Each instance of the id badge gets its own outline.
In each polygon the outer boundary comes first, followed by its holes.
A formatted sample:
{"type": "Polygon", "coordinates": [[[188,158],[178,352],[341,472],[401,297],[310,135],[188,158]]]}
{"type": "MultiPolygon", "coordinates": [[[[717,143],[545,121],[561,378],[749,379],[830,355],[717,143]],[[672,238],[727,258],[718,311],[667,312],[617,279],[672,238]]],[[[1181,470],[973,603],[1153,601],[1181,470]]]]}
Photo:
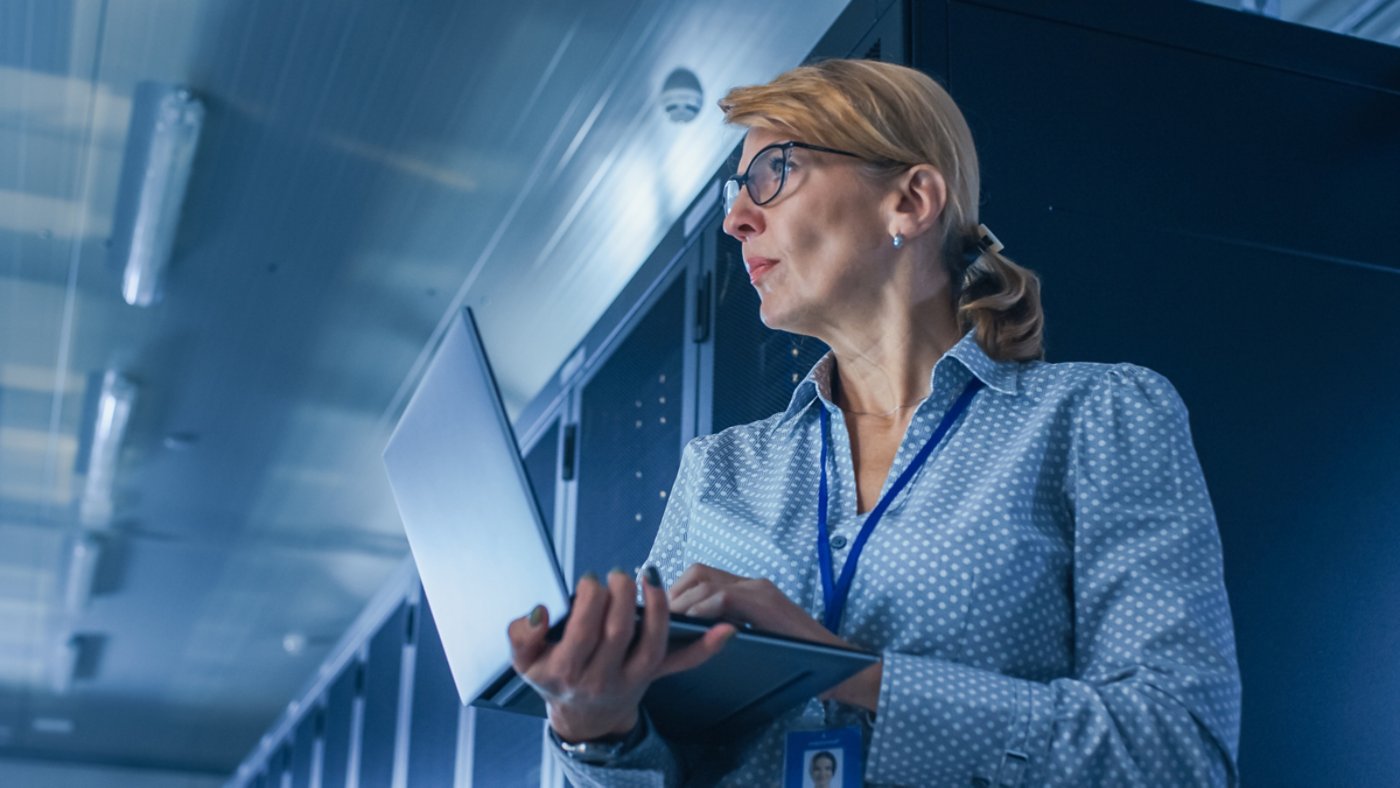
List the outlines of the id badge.
{"type": "Polygon", "coordinates": [[[783,788],[859,788],[863,783],[862,752],[862,735],[859,726],[840,728],[791,732],[787,734],[785,747],[783,788]]]}

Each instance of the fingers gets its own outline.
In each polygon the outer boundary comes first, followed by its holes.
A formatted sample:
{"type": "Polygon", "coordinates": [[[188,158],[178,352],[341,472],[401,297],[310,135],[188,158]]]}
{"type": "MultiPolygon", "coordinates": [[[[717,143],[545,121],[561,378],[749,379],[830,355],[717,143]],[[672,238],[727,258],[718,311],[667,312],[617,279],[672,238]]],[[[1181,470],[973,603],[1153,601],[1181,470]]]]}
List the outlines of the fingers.
{"type": "Polygon", "coordinates": [[[721,623],[712,627],[698,640],[667,655],[656,670],[655,679],[696,667],[714,657],[737,632],[733,624],[721,623]]]}
{"type": "Polygon", "coordinates": [[[508,628],[508,635],[512,650],[512,665],[517,673],[523,675],[528,672],[544,652],[547,646],[546,636],[549,629],[548,610],[542,605],[538,605],[527,615],[512,621],[508,628]]]}
{"type": "Polygon", "coordinates": [[[740,578],[736,576],[729,576],[719,583],[709,579],[699,580],[679,594],[673,592],[671,601],[672,609],[685,615],[703,618],[722,619],[737,623],[753,623],[763,617],[763,610],[773,603],[772,598],[777,589],[772,583],[764,579],[740,578]]]}
{"type": "Polygon", "coordinates": [[[629,679],[649,681],[656,667],[666,655],[670,612],[666,591],[661,582],[661,578],[655,566],[646,566],[643,571],[643,613],[642,630],[623,668],[629,679]]]}
{"type": "Polygon", "coordinates": [[[698,618],[713,619],[724,619],[738,623],[743,621],[744,617],[732,608],[732,602],[737,595],[729,593],[725,590],[712,591],[706,586],[701,586],[694,589],[706,591],[694,598],[685,600],[682,607],[682,602],[678,599],[677,610],[687,615],[698,618]]]}
{"type": "Polygon", "coordinates": [[[692,591],[696,586],[704,584],[713,585],[723,585],[741,579],[740,577],[704,564],[696,563],[687,568],[670,588],[669,595],[672,609],[680,613],[681,609],[675,603],[679,597],[692,591]]]}
{"type": "Polygon", "coordinates": [[[603,620],[602,637],[587,664],[585,670],[590,673],[605,675],[617,671],[622,662],[628,648],[631,644],[636,624],[636,587],[631,578],[620,569],[613,569],[607,576],[608,605],[603,620]]]}
{"type": "Polygon", "coordinates": [[[602,634],[602,624],[609,605],[609,592],[599,581],[594,573],[588,572],[577,582],[568,620],[561,640],[551,649],[550,659],[555,677],[571,683],[579,677],[593,655],[602,634]]]}

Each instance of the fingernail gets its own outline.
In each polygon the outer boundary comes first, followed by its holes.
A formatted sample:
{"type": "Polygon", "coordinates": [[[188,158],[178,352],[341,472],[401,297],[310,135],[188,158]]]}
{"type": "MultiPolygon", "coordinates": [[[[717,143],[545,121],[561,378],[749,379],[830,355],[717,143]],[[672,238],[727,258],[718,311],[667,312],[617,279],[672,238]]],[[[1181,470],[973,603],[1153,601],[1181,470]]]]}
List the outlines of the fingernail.
{"type": "Polygon", "coordinates": [[[543,620],[545,612],[545,608],[541,605],[538,605],[531,610],[528,618],[528,622],[531,627],[538,626],[543,620]]]}
{"type": "Polygon", "coordinates": [[[584,573],[579,581],[581,582],[590,580],[594,582],[598,582],[598,577],[595,572],[590,570],[584,573]]]}
{"type": "Polygon", "coordinates": [[[619,566],[615,566],[609,571],[609,575],[615,574],[626,575],[625,571],[619,566]]]}
{"type": "Polygon", "coordinates": [[[654,587],[660,588],[663,584],[658,570],[654,565],[648,565],[644,571],[646,582],[654,587]]]}

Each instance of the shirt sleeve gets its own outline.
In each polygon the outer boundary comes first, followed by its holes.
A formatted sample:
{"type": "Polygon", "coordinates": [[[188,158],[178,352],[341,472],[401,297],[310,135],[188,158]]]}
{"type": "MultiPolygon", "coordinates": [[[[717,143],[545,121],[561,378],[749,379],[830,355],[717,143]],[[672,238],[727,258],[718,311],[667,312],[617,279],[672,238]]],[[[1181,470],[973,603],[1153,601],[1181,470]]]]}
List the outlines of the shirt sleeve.
{"type": "MultiPolygon", "coordinates": [[[[570,758],[557,747],[552,747],[555,756],[569,780],[579,788],[607,787],[612,788],[660,788],[680,785],[682,778],[680,762],[671,744],[650,725],[647,737],[634,749],[608,767],[590,766],[570,758]]],[[[683,451],[679,470],[666,506],[658,532],[646,562],[656,566],[666,586],[670,586],[684,570],[685,545],[697,476],[700,472],[703,437],[689,442],[683,451]]]]}
{"type": "Polygon", "coordinates": [[[1186,409],[1169,381],[1148,369],[1117,364],[1098,381],[1075,416],[1065,490],[1073,520],[1074,676],[1040,683],[934,658],[886,653],[866,778],[870,782],[921,785],[1236,785],[1240,687],[1232,624],[1225,590],[1219,535],[1204,479],[1191,439],[1186,409]]]}

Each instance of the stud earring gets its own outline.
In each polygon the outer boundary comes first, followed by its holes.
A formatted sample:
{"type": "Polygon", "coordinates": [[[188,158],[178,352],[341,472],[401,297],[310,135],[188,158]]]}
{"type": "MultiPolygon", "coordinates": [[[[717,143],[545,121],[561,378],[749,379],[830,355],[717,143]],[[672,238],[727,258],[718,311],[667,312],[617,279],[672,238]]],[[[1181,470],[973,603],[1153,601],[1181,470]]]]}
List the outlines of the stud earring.
{"type": "Polygon", "coordinates": [[[904,243],[905,239],[902,233],[897,233],[893,235],[892,242],[893,247],[897,249],[902,247],[904,243]]]}

